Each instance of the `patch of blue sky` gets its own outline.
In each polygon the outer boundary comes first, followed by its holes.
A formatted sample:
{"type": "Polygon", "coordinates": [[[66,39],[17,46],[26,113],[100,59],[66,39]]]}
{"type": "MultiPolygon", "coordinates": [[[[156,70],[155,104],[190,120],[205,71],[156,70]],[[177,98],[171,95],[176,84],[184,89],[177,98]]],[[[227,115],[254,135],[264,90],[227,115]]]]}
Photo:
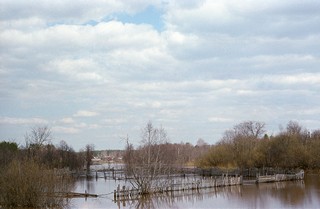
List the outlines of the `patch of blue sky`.
{"type": "Polygon", "coordinates": [[[87,25],[92,25],[93,26],[98,24],[100,22],[93,20],[90,20],[84,24],[87,25]]]}
{"type": "MultiPolygon", "coordinates": [[[[153,6],[148,6],[143,10],[135,14],[121,13],[114,14],[112,19],[126,23],[141,24],[145,24],[152,25],[156,30],[161,31],[164,29],[164,23],[162,17],[163,13],[162,13],[161,9],[157,8],[153,6]]],[[[110,17],[105,19],[105,20],[109,21],[110,17]]]]}

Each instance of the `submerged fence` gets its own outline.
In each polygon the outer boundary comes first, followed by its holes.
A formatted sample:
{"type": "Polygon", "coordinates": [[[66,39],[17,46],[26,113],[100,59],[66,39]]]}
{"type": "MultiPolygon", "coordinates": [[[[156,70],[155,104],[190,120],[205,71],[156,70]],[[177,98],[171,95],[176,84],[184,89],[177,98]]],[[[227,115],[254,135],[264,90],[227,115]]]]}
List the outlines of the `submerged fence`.
{"type": "Polygon", "coordinates": [[[297,173],[293,174],[277,174],[271,175],[259,176],[258,174],[256,181],[256,183],[273,182],[285,181],[296,180],[300,180],[304,179],[304,171],[302,170],[297,173]]]}
{"type": "Polygon", "coordinates": [[[100,178],[116,180],[124,180],[128,179],[125,173],[124,169],[116,169],[111,168],[111,169],[96,170],[86,171],[79,171],[72,173],[73,176],[77,178],[96,178],[96,179],[100,178]]]}
{"type": "MultiPolygon", "coordinates": [[[[212,177],[214,176],[209,177],[195,178],[173,178],[168,181],[165,185],[152,187],[148,193],[149,194],[154,194],[169,193],[181,191],[191,191],[210,188],[219,187],[231,186],[236,185],[242,185],[242,176],[233,176],[223,175],[219,177],[212,177]]],[[[114,190],[114,201],[121,201],[129,199],[138,199],[144,193],[140,190],[129,186],[121,186],[119,184],[116,190],[114,190]]]]}
{"type": "MultiPolygon", "coordinates": [[[[193,168],[181,168],[176,170],[172,174],[164,176],[159,176],[159,179],[154,179],[157,183],[152,185],[152,187],[148,189],[147,194],[162,194],[191,193],[197,192],[202,189],[222,187],[237,185],[257,183],[282,181],[293,180],[299,180],[304,178],[304,171],[296,172],[289,172],[285,170],[269,168],[257,169],[245,169],[223,170],[216,168],[205,169],[193,168]]],[[[120,180],[124,185],[119,184],[113,193],[113,197],[114,201],[122,201],[133,200],[141,198],[146,192],[128,185],[128,182],[134,181],[131,177],[127,176],[123,167],[121,168],[112,168],[79,172],[73,173],[74,177],[96,178],[94,179],[102,178],[115,181],[120,180]]]]}

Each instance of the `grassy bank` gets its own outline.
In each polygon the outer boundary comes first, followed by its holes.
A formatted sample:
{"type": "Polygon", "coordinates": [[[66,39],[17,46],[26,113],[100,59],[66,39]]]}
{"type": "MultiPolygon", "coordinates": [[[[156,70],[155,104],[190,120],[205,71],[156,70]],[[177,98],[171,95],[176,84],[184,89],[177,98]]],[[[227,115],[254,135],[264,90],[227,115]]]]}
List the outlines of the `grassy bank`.
{"type": "Polygon", "coordinates": [[[14,160],[1,172],[0,185],[0,203],[3,208],[64,208],[66,205],[66,200],[63,198],[56,195],[58,193],[70,191],[73,184],[71,178],[61,173],[57,170],[49,169],[45,166],[38,163],[32,160],[24,160],[22,161],[14,160]]]}

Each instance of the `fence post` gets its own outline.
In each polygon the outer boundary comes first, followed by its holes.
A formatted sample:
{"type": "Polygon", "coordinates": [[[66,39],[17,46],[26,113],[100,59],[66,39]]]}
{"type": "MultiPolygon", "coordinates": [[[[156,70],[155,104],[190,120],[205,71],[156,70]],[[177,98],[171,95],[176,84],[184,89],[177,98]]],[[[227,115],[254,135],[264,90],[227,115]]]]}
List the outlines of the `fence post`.
{"type": "Polygon", "coordinates": [[[118,184],[117,191],[117,197],[121,196],[120,195],[120,184],[118,184]]]}

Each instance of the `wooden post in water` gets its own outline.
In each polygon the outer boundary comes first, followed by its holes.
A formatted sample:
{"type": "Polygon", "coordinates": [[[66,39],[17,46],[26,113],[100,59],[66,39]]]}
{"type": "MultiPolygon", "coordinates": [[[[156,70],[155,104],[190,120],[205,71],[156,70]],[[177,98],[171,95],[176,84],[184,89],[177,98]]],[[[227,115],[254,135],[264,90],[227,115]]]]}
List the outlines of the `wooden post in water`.
{"type": "Polygon", "coordinates": [[[118,184],[117,191],[117,198],[119,198],[120,194],[120,184],[118,184]]]}
{"type": "Polygon", "coordinates": [[[122,194],[124,200],[126,197],[126,193],[125,186],[122,186],[122,194]]]}

